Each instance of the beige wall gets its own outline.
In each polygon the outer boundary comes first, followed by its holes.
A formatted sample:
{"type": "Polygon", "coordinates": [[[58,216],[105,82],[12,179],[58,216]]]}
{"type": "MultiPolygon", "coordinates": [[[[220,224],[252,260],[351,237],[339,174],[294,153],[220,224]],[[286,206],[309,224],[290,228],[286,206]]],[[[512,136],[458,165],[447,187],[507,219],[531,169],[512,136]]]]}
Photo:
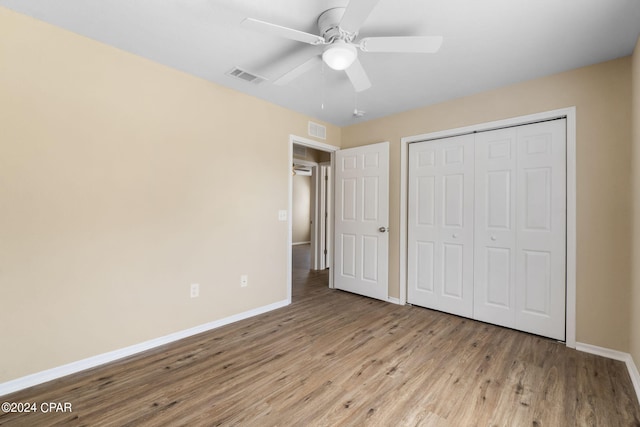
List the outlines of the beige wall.
{"type": "Polygon", "coordinates": [[[635,362],[636,366],[640,367],[640,37],[637,42],[633,56],[632,69],[632,91],[633,101],[632,106],[633,122],[633,149],[632,164],[633,173],[632,190],[633,216],[632,239],[633,244],[632,253],[632,294],[630,312],[631,313],[630,350],[632,356],[635,362]]]}
{"type": "MultiPolygon", "coordinates": [[[[306,135],[309,118],[12,12],[0,7],[0,323],[3,327],[0,361],[0,382],[6,381],[162,336],[286,299],[287,223],[278,221],[278,209],[287,209],[290,168],[288,156],[289,134],[306,135]],[[201,298],[189,299],[189,285],[198,282],[201,287],[201,298]],[[249,274],[249,287],[239,287],[240,274],[249,274]]],[[[340,129],[329,124],[327,144],[340,145],[340,129]]]]}
{"type": "MultiPolygon", "coordinates": [[[[4,9],[0,7],[0,282],[3,332],[0,382],[131,345],[286,299],[286,223],[277,221],[277,210],[287,207],[288,134],[306,135],[307,117],[187,75],[4,9]],[[201,298],[189,299],[189,283],[201,284],[201,298]],[[239,288],[239,274],[249,274],[249,287],[239,288]]],[[[399,295],[399,138],[575,105],[577,109],[578,246],[577,339],[582,342],[629,352],[640,362],[640,274],[634,269],[633,293],[631,289],[630,235],[631,211],[631,74],[634,80],[634,147],[640,146],[638,46],[634,58],[621,59],[523,83],[341,129],[328,125],[328,144],[354,146],[387,140],[391,142],[391,216],[390,295],[399,295]]],[[[634,150],[634,185],[640,187],[640,150],[634,150]]],[[[634,187],[635,218],[640,210],[640,192],[634,187]]],[[[640,232],[635,228],[634,248],[640,247],[640,232]]],[[[634,265],[640,265],[639,249],[634,251],[634,265]]]]}
{"type": "Polygon", "coordinates": [[[292,208],[292,243],[310,242],[311,234],[310,222],[311,218],[310,212],[311,192],[311,176],[293,175],[292,208]]]}
{"type": "Polygon", "coordinates": [[[616,60],[514,85],[344,128],[342,132],[342,146],[346,148],[384,141],[391,142],[390,187],[390,216],[391,222],[389,280],[390,296],[399,296],[399,234],[400,138],[404,137],[572,106],[577,107],[577,341],[624,351],[629,350],[630,313],[627,308],[630,295],[630,236],[630,132],[631,126],[630,109],[631,59],[627,57],[616,60]]]}

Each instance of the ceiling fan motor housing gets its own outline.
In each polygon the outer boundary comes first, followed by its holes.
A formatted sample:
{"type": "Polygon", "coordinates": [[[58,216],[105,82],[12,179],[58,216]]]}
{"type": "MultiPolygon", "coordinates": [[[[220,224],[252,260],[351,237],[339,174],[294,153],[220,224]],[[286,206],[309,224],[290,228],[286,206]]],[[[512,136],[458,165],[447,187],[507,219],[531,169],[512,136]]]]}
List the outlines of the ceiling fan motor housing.
{"type": "Polygon", "coordinates": [[[327,43],[330,43],[336,40],[343,40],[347,42],[351,42],[356,37],[356,33],[348,33],[342,30],[339,25],[345,12],[344,6],[325,10],[318,18],[317,23],[320,33],[327,43]]]}

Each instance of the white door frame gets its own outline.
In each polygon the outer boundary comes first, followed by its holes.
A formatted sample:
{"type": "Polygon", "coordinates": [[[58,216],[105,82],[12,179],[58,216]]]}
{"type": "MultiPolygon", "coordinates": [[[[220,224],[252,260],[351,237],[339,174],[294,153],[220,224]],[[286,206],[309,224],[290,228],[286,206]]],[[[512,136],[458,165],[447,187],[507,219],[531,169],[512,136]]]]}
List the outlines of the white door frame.
{"type": "Polygon", "coordinates": [[[408,181],[408,144],[415,142],[437,139],[470,133],[532,123],[557,118],[566,117],[567,147],[567,208],[566,251],[566,345],[571,348],[576,348],[576,108],[574,106],[560,109],[457,128],[401,138],[401,178],[400,205],[400,261],[400,304],[406,304],[407,286],[407,269],[408,181]]]}
{"type": "MultiPolygon", "coordinates": [[[[288,179],[288,210],[287,220],[288,224],[287,249],[287,299],[290,304],[292,300],[292,217],[293,195],[293,176],[289,168],[288,179]]],[[[320,142],[294,135],[290,135],[288,151],[289,160],[288,164],[290,168],[293,163],[293,145],[296,144],[331,153],[331,159],[330,163],[333,168],[334,163],[335,151],[339,150],[339,147],[320,142]]],[[[327,250],[331,252],[333,245],[333,236],[329,235],[328,238],[327,250]]],[[[333,289],[333,275],[329,273],[329,287],[333,289]]],[[[333,215],[330,215],[329,220],[330,227],[333,231],[333,215]]],[[[333,181],[331,176],[329,185],[333,186],[333,181]]],[[[332,264],[329,268],[333,269],[332,264]]]]}
{"type": "Polygon", "coordinates": [[[317,238],[315,243],[316,249],[316,269],[323,270],[330,266],[329,261],[330,259],[327,241],[331,228],[329,222],[329,212],[331,212],[332,205],[331,200],[333,196],[332,187],[330,183],[331,162],[323,162],[317,165],[316,171],[318,194],[316,198],[319,207],[315,208],[318,216],[316,219],[317,238]]]}

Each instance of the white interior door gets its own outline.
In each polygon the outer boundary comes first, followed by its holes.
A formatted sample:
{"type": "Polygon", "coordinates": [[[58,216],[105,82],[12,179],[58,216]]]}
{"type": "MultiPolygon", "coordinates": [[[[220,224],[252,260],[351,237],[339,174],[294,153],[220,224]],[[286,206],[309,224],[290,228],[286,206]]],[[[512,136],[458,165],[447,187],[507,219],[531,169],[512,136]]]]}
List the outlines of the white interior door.
{"type": "Polygon", "coordinates": [[[389,243],[388,226],[388,200],[389,144],[386,142],[349,149],[336,151],[335,172],[335,197],[334,284],[336,288],[374,298],[388,300],[388,247],[389,243]]]}
{"type": "Polygon", "coordinates": [[[525,331],[561,340],[565,340],[566,257],[566,120],[562,119],[518,127],[517,143],[518,149],[517,160],[518,164],[516,221],[517,225],[516,283],[516,328],[525,331]]]}
{"type": "Polygon", "coordinates": [[[473,315],[473,219],[474,138],[472,134],[435,141],[428,141],[410,145],[408,229],[408,302],[414,304],[468,317],[473,315]]]}
{"type": "Polygon", "coordinates": [[[474,319],[514,328],[516,321],[516,294],[513,284],[516,277],[516,195],[517,127],[478,133],[475,138],[475,216],[474,319]]]}

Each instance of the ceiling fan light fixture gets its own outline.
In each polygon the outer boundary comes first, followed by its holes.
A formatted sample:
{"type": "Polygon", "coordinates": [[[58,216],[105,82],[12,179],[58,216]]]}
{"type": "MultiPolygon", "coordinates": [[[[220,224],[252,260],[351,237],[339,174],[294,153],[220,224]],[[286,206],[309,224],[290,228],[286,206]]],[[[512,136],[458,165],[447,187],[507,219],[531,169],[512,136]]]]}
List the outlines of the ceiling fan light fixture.
{"type": "Polygon", "coordinates": [[[323,53],[322,56],[323,61],[331,68],[335,70],[344,70],[350,67],[357,58],[357,50],[353,45],[349,44],[342,40],[337,40],[326,48],[323,53]]]}

